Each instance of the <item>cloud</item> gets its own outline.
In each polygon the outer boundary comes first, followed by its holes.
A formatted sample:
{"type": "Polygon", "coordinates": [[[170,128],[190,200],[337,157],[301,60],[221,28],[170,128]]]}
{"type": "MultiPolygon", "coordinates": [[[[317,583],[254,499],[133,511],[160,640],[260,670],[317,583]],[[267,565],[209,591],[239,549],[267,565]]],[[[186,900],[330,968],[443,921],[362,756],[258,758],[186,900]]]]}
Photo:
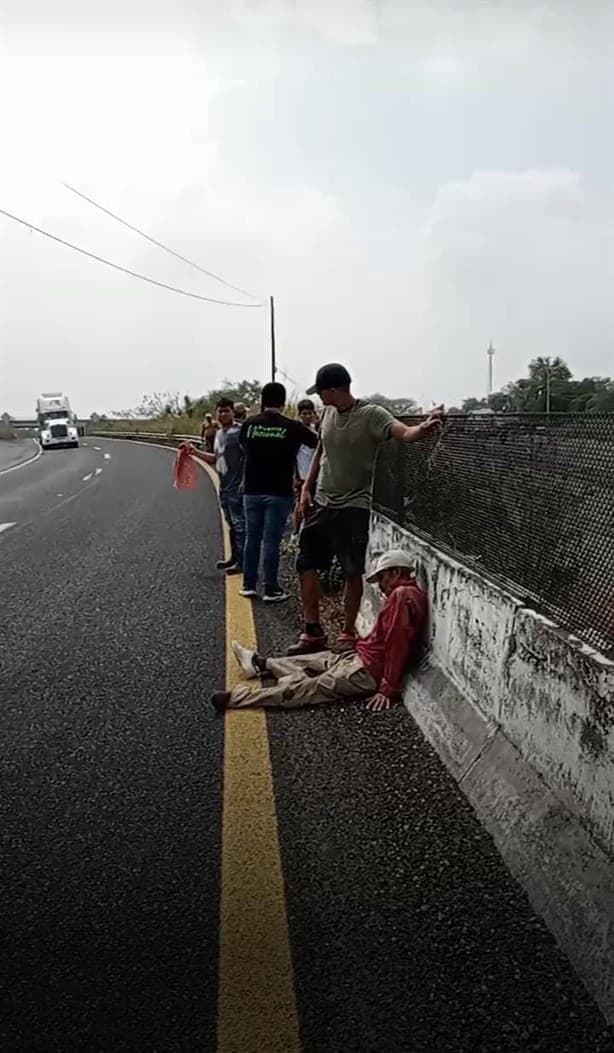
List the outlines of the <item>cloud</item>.
{"type": "MultiPolygon", "coordinates": [[[[205,56],[173,41],[148,40],[147,47],[97,48],[91,40],[46,47],[35,38],[0,68],[0,96],[3,101],[5,160],[0,178],[2,206],[34,223],[104,257],[174,285],[210,296],[236,299],[235,294],[167,256],[62,189],[57,179],[64,179],[121,216],[234,283],[262,295],[292,287],[294,267],[306,274],[332,232],[342,230],[345,218],[337,197],[304,181],[293,185],[266,182],[232,159],[232,151],[223,151],[224,114],[233,112],[233,96],[247,94],[235,75],[224,80],[205,56]],[[216,129],[212,124],[212,105],[223,102],[225,107],[216,129]]],[[[25,412],[32,401],[31,386],[66,386],[81,409],[107,409],[137,400],[146,388],[204,390],[229,374],[267,373],[267,312],[200,305],[110,271],[1,218],[0,285],[3,347],[0,386],[13,411],[25,412]]],[[[280,328],[285,313],[280,303],[280,328]]]]}
{"type": "MultiPolygon", "coordinates": [[[[192,229],[206,231],[208,238],[238,242],[246,246],[256,243],[270,253],[283,255],[284,260],[294,258],[314,248],[322,236],[333,228],[339,227],[344,221],[341,205],[334,196],[306,186],[272,188],[238,180],[230,174],[225,180],[223,164],[204,188],[191,187],[183,194],[176,207],[186,212],[189,205],[192,229]]],[[[175,224],[167,221],[170,229],[175,224]]]]}
{"type": "MultiPolygon", "coordinates": [[[[603,5],[441,4],[388,0],[340,4],[240,3],[217,13],[185,0],[186,23],[177,19],[169,0],[159,0],[146,22],[134,15],[113,23],[106,8],[92,15],[19,22],[0,67],[0,100],[4,150],[0,185],[2,206],[101,255],[183,288],[215,296],[224,288],[174,261],[56,186],[62,177],[143,229],[241,287],[276,296],[280,363],[294,376],[309,379],[316,359],[347,359],[359,389],[455,400],[485,389],[487,341],[495,341],[497,383],[518,376],[535,353],[561,353],[578,372],[611,372],[612,318],[608,305],[612,250],[608,108],[611,92],[603,5]]],[[[202,391],[224,377],[267,372],[268,312],[230,310],[188,301],[114,273],[1,220],[4,253],[0,312],[5,374],[0,384],[13,410],[30,407],[32,382],[68,387],[80,407],[99,410],[136,401],[146,388],[202,391]]]]}
{"type": "Polygon", "coordinates": [[[26,49],[4,55],[0,76],[4,137],[9,146],[8,153],[17,169],[70,178],[72,172],[86,173],[107,185],[164,191],[185,179],[185,173],[205,175],[214,147],[206,138],[210,105],[220,88],[201,60],[185,48],[167,46],[133,52],[126,43],[110,52],[93,46],[76,47],[68,41],[55,47],[47,47],[39,40],[26,49]]]}
{"type": "Polygon", "coordinates": [[[500,77],[504,69],[517,73],[537,52],[542,69],[547,67],[558,72],[582,69],[588,76],[599,57],[607,61],[611,46],[611,10],[607,2],[587,5],[553,4],[536,0],[500,0],[495,4],[449,0],[343,0],[309,0],[297,3],[292,0],[232,0],[226,8],[235,23],[251,35],[286,46],[290,42],[305,41],[309,34],[326,42],[350,48],[373,48],[377,45],[403,50],[408,67],[434,85],[456,82],[479,83],[487,70],[500,77]]]}
{"type": "Polygon", "coordinates": [[[525,362],[539,353],[561,354],[578,373],[593,372],[596,358],[606,363],[614,334],[614,312],[609,294],[614,278],[614,232],[605,202],[589,192],[577,171],[546,170],[475,172],[467,180],[447,182],[436,194],[416,242],[414,272],[421,295],[420,327],[428,352],[437,359],[448,353],[452,365],[445,375],[450,392],[484,390],[485,370],[481,354],[492,337],[498,350],[499,383],[518,374],[517,362],[525,362]]]}
{"type": "Polygon", "coordinates": [[[254,3],[249,0],[231,0],[229,10],[234,20],[245,29],[259,34],[290,33],[296,36],[310,31],[329,42],[346,46],[361,46],[374,44],[377,40],[377,7],[371,0],[337,0],[333,3],[322,0],[309,0],[305,3],[293,3],[289,0],[264,0],[254,3]]]}

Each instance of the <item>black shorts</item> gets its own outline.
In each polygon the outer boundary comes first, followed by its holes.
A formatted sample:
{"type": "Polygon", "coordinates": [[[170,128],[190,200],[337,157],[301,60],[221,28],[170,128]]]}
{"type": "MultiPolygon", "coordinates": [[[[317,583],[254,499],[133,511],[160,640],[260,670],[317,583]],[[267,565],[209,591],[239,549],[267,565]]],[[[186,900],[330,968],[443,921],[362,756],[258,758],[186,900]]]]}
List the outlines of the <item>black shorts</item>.
{"type": "Polygon", "coordinates": [[[310,570],[324,571],[330,567],[332,559],[336,556],[346,577],[355,577],[364,575],[369,534],[370,513],[368,509],[354,507],[336,508],[315,505],[309,512],[301,527],[299,538],[299,552],[297,560],[297,568],[299,572],[310,570]]]}

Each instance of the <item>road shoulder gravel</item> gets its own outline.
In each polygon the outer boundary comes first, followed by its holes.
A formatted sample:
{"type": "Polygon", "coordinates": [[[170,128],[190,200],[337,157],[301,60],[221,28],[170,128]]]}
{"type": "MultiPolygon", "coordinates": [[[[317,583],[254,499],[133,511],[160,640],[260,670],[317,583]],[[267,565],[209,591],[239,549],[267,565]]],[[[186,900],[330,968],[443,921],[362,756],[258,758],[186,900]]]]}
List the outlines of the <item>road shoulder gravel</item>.
{"type": "MultiPolygon", "coordinates": [[[[429,1053],[472,1053],[476,1051],[612,1053],[614,1036],[521,888],[506,869],[492,840],[480,824],[459,787],[403,707],[377,717],[359,703],[292,712],[268,712],[268,723],[302,1042],[305,1053],[322,1053],[331,1049],[429,1053]]],[[[260,644],[268,652],[283,651],[300,625],[296,600],[279,610],[255,605],[260,644]]]]}

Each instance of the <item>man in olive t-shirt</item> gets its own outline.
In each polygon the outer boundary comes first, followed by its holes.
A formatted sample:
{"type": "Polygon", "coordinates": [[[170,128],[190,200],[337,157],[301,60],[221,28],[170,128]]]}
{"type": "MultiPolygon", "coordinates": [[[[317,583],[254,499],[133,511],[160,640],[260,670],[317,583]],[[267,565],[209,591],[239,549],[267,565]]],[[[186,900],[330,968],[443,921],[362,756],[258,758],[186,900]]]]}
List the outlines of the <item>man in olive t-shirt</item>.
{"type": "Polygon", "coordinates": [[[345,366],[332,363],[319,368],[314,386],[306,393],[319,395],[325,407],[321,418],[320,437],[300,498],[301,527],[297,562],[304,613],[304,627],[298,642],[290,648],[291,655],[324,650],[327,641],[319,620],[320,585],[318,572],[328,568],[334,555],[339,561],[345,575],[344,626],[339,641],[342,648],[353,648],[356,640],[356,620],[362,596],[366,553],[368,543],[374,469],[379,448],[383,442],[393,437],[405,442],[417,441],[439,424],[439,410],[417,426],[406,426],[382,407],[354,397],[350,392],[351,378],[345,366]],[[311,497],[316,480],[315,501],[311,497]]]}

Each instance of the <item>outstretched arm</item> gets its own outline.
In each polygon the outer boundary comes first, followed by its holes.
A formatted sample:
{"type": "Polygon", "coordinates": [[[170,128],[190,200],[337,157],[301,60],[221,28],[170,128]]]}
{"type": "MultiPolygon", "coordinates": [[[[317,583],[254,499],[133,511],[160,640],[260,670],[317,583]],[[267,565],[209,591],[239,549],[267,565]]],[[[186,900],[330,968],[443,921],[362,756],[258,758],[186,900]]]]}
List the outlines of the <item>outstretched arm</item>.
{"type": "Polygon", "coordinates": [[[197,449],[193,444],[188,442],[184,445],[189,454],[197,458],[210,465],[215,466],[217,458],[214,454],[197,449]]]}
{"type": "Polygon", "coordinates": [[[432,431],[441,427],[441,421],[444,407],[442,405],[433,410],[425,420],[416,425],[406,425],[396,419],[391,428],[391,435],[398,440],[404,442],[413,442],[419,440],[432,431]]]}

